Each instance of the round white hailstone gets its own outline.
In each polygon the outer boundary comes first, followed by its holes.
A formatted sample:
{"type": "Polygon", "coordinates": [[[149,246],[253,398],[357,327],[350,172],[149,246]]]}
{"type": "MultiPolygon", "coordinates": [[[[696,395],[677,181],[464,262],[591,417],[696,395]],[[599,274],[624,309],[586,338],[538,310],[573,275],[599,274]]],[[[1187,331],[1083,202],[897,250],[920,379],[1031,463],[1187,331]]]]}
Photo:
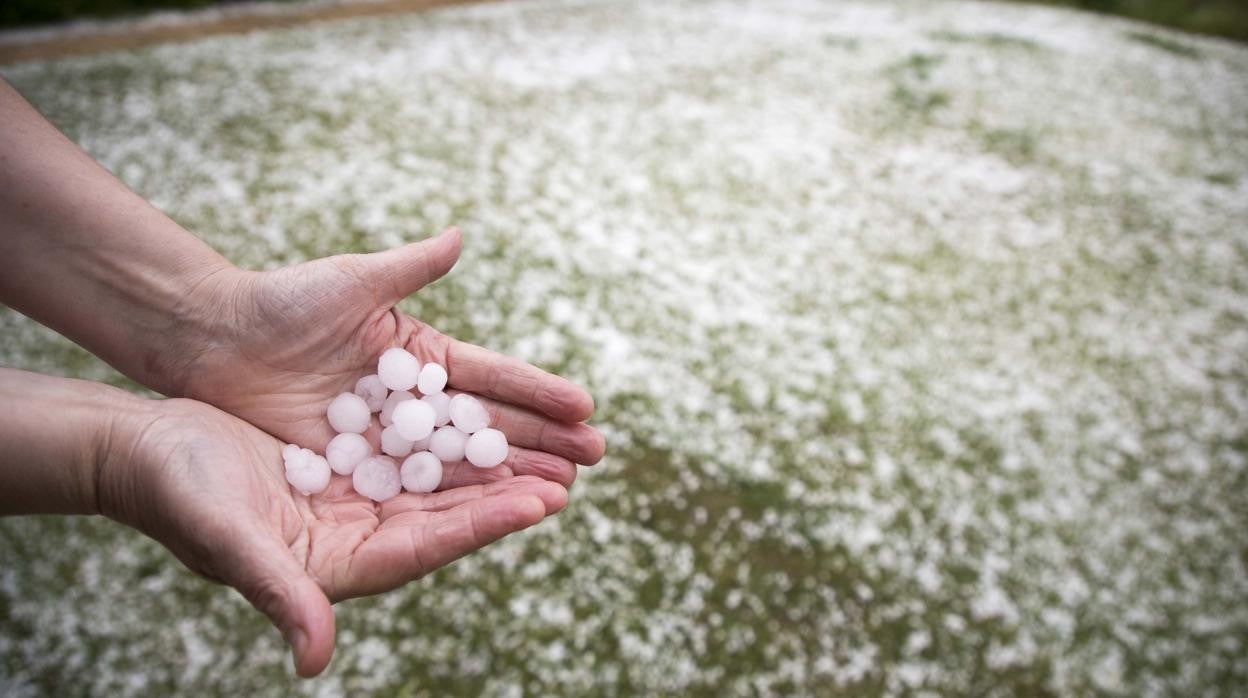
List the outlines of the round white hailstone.
{"type": "Polygon", "coordinates": [[[371,414],[367,404],[364,399],[353,393],[342,393],[332,400],[327,409],[327,417],[334,430],[339,433],[362,433],[367,429],[371,420],[371,414]]]}
{"type": "Polygon", "coordinates": [[[469,435],[452,426],[445,426],[434,431],[429,441],[428,449],[443,462],[453,462],[462,461],[465,456],[465,445],[468,439],[469,435]]]}
{"type": "Polygon", "coordinates": [[[403,488],[409,492],[426,493],[434,491],[441,482],[443,469],[442,463],[436,455],[427,451],[420,451],[411,455],[403,462],[400,473],[403,488]]]}
{"type": "Polygon", "coordinates": [[[430,362],[424,365],[421,369],[418,378],[417,389],[424,395],[429,395],[441,392],[447,384],[448,376],[446,369],[439,364],[430,362]]]}
{"type": "Polygon", "coordinates": [[[301,449],[297,444],[286,444],[281,451],[284,461],[289,460],[297,455],[301,449]]]}
{"type": "Polygon", "coordinates": [[[415,395],[409,391],[404,390],[393,392],[388,396],[383,404],[379,417],[382,427],[389,427],[393,422],[392,418],[394,409],[400,402],[415,399],[415,395]]]}
{"type": "Polygon", "coordinates": [[[354,393],[364,399],[370,411],[374,413],[380,410],[389,392],[378,376],[373,373],[358,380],[354,389],[354,393]]]}
{"type": "Polygon", "coordinates": [[[451,397],[443,392],[435,392],[426,395],[420,399],[434,408],[436,417],[435,422],[435,426],[440,427],[444,426],[450,422],[450,415],[449,408],[451,397]]]}
{"type": "Polygon", "coordinates": [[[386,454],[397,458],[401,458],[409,455],[412,451],[413,444],[412,440],[404,438],[398,431],[395,425],[392,424],[381,431],[381,450],[386,454]]]}
{"type": "Polygon", "coordinates": [[[433,430],[436,417],[434,408],[427,404],[418,400],[410,400],[399,403],[395,408],[392,415],[393,425],[404,438],[414,441],[428,437],[433,430]]]}
{"type": "Polygon", "coordinates": [[[326,489],[330,480],[330,469],[327,460],[307,449],[301,449],[285,460],[285,473],[288,483],[305,495],[320,493],[326,489]]]}
{"type": "Polygon", "coordinates": [[[381,355],[378,364],[378,375],[385,387],[391,390],[409,390],[416,386],[420,370],[420,363],[416,357],[402,348],[395,347],[387,350],[381,355]]]}
{"type": "Polygon", "coordinates": [[[352,475],[354,489],[360,494],[375,501],[384,501],[399,494],[401,490],[401,481],[398,467],[392,459],[384,456],[373,456],[362,461],[352,475]]]}
{"type": "Polygon", "coordinates": [[[500,430],[489,428],[484,428],[471,435],[465,445],[465,457],[473,465],[480,468],[488,468],[496,466],[504,461],[508,452],[508,445],[505,435],[500,430]]]}
{"type": "Polygon", "coordinates": [[[326,447],[325,456],[331,469],[341,475],[350,475],[361,461],[372,455],[370,443],[361,435],[354,433],[343,433],[334,437],[326,447]]]}
{"type": "Polygon", "coordinates": [[[448,409],[451,422],[459,429],[469,435],[489,426],[489,416],[484,406],[475,398],[465,393],[456,394],[451,400],[448,409]]]}

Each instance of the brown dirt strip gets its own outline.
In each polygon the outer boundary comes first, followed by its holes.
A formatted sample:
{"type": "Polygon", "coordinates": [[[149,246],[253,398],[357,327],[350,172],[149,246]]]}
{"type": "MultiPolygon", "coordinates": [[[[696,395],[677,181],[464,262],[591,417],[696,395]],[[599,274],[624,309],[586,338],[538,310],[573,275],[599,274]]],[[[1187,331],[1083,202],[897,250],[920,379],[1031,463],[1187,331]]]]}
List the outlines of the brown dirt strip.
{"type": "Polygon", "coordinates": [[[372,0],[367,2],[345,2],[330,4],[293,5],[284,7],[268,4],[256,7],[238,5],[202,12],[191,12],[167,21],[146,22],[142,20],[109,22],[58,32],[54,26],[50,32],[34,31],[28,39],[19,29],[11,40],[0,33],[0,64],[140,48],[159,43],[191,41],[211,35],[242,33],[254,30],[290,27],[311,23],[358,17],[387,15],[425,10],[439,6],[487,2],[491,0],[372,0]]]}

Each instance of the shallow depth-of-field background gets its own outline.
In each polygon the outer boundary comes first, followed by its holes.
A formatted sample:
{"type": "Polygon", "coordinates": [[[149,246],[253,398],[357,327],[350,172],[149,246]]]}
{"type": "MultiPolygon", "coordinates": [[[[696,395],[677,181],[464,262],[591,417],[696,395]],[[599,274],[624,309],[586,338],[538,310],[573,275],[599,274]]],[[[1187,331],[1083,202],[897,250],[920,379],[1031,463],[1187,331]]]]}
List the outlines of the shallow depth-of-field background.
{"type": "MultiPolygon", "coordinates": [[[[465,255],[451,275],[404,306],[448,333],[514,354],[586,384],[597,399],[609,457],[578,480],[567,512],[387,596],[339,605],[339,652],[324,678],[294,682],[280,637],[233,592],[193,577],[156,545],[103,519],[0,520],[0,694],[15,695],[483,694],[897,694],[1232,695],[1248,683],[1248,47],[1091,15],[1015,5],[792,0],[762,3],[523,2],[336,23],[5,68],[2,73],[58,125],[130,185],[239,264],[257,269],[414,240],[454,222],[465,230],[465,255]]],[[[125,383],[86,353],[10,310],[0,310],[0,365],[125,383]]]]}

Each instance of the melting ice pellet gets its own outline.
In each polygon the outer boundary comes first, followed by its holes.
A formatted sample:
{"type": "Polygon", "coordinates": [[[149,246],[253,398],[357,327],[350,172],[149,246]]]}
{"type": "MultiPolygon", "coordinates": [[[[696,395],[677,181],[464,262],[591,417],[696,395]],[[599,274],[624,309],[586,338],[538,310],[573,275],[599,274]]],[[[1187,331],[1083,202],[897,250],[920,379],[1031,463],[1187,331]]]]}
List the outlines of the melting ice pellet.
{"type": "Polygon", "coordinates": [[[437,488],[441,481],[443,469],[441,460],[434,454],[428,451],[419,451],[408,457],[403,463],[400,472],[402,487],[409,492],[423,493],[432,492],[437,488]]]}
{"type": "Polygon", "coordinates": [[[283,453],[286,479],[295,489],[306,495],[320,493],[327,488],[330,478],[330,468],[325,458],[318,455],[308,449],[287,446],[283,448],[283,453]]]}
{"type": "Polygon", "coordinates": [[[325,456],[329,466],[334,472],[343,475],[350,475],[361,461],[372,455],[372,450],[370,444],[362,435],[355,433],[341,433],[333,438],[326,447],[325,456]]]}
{"type": "Polygon", "coordinates": [[[417,400],[409,400],[398,403],[392,414],[392,424],[403,437],[413,441],[424,439],[430,435],[434,427],[436,416],[435,409],[425,402],[417,400]]]}
{"type": "Polygon", "coordinates": [[[367,429],[371,419],[371,414],[367,404],[364,399],[353,393],[342,393],[333,399],[327,409],[327,416],[331,426],[337,433],[362,433],[367,429]]]}
{"type": "Polygon", "coordinates": [[[465,445],[465,457],[473,465],[480,468],[487,468],[496,466],[504,461],[508,452],[508,445],[505,435],[500,430],[489,428],[483,428],[472,434],[468,439],[465,445]]]}
{"type": "Polygon", "coordinates": [[[374,456],[366,459],[358,465],[352,476],[353,485],[356,492],[375,501],[384,501],[399,494],[402,486],[398,467],[391,458],[384,456],[374,456]]]}
{"type": "Polygon", "coordinates": [[[392,418],[395,407],[403,401],[415,399],[415,395],[409,391],[402,390],[393,392],[385,399],[379,415],[380,424],[384,427],[388,427],[393,423],[392,418]]]}
{"type": "Polygon", "coordinates": [[[436,417],[435,422],[435,426],[439,427],[444,426],[449,423],[450,419],[449,407],[451,399],[445,392],[436,392],[419,398],[434,408],[436,417]]]}
{"type": "Polygon", "coordinates": [[[445,426],[435,430],[429,440],[428,449],[444,463],[455,462],[464,460],[465,454],[465,445],[468,439],[469,435],[452,426],[445,426]]]}
{"type": "Polygon", "coordinates": [[[420,363],[416,357],[402,348],[395,347],[387,350],[379,357],[378,368],[378,377],[389,390],[409,390],[416,386],[420,371],[420,363]]]}
{"type": "Polygon", "coordinates": [[[424,395],[429,395],[441,392],[447,384],[448,375],[446,369],[439,364],[430,362],[424,365],[421,369],[419,373],[417,385],[418,390],[424,395]]]}
{"type": "Polygon", "coordinates": [[[476,398],[464,393],[459,393],[452,398],[449,405],[449,415],[452,423],[463,432],[471,434],[489,426],[489,416],[487,410],[476,398]]]}
{"type": "Polygon", "coordinates": [[[364,377],[357,381],[353,392],[364,399],[370,411],[374,413],[380,410],[388,394],[387,388],[375,373],[364,377]]]}
{"type": "Polygon", "coordinates": [[[381,451],[387,455],[397,458],[403,458],[412,453],[413,441],[402,436],[399,432],[395,424],[382,429],[381,436],[381,451]]]}

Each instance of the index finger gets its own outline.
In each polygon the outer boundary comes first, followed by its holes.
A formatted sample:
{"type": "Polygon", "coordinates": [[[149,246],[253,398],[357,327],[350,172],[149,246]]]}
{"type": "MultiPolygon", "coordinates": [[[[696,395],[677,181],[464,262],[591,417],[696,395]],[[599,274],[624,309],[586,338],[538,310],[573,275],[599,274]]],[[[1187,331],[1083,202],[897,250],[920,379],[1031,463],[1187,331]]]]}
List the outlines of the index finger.
{"type": "Polygon", "coordinates": [[[579,422],[590,418],[594,408],[594,402],[588,392],[565,378],[551,374],[521,360],[445,336],[429,328],[413,337],[419,342],[426,333],[442,348],[441,355],[448,373],[448,385],[459,390],[475,393],[537,411],[560,421],[579,422]]]}

